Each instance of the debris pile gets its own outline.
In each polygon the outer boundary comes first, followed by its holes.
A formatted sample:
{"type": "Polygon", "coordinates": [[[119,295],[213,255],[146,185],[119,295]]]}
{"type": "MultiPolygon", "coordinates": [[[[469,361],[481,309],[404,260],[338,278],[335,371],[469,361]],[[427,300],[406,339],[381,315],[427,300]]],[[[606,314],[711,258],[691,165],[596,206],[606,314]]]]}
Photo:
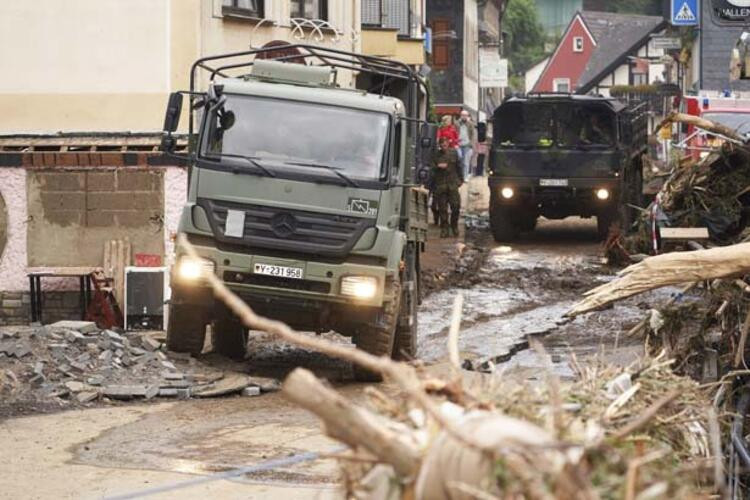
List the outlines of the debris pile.
{"type": "MultiPolygon", "coordinates": [[[[576,367],[580,378],[573,384],[563,384],[549,369],[545,382],[516,384],[500,376],[485,380],[485,386],[470,390],[461,373],[458,345],[462,299],[457,298],[448,335],[448,349],[451,372],[444,380],[428,377],[414,365],[377,357],[347,346],[296,332],[285,324],[259,316],[213,276],[206,277],[218,300],[223,300],[249,329],[267,332],[285,342],[357,364],[362,368],[381,375],[396,388],[386,394],[372,387],[367,390],[371,400],[370,407],[350,401],[307,370],[298,367],[286,379],[281,390],[289,400],[319,416],[328,435],[350,447],[340,458],[346,469],[346,485],[352,498],[411,498],[432,500],[474,498],[613,498],[696,497],[719,493],[721,480],[712,457],[721,457],[714,445],[720,420],[711,414],[709,394],[690,379],[673,374],[672,361],[660,356],[620,371],[602,366],[576,367]]],[[[182,239],[189,254],[194,250],[182,239]]]]}
{"type": "MultiPolygon", "coordinates": [[[[750,200],[750,149],[736,133],[705,120],[699,120],[701,126],[723,138],[721,145],[714,148],[712,152],[698,161],[687,155],[676,165],[652,203],[637,219],[635,233],[608,244],[608,255],[614,263],[622,259],[622,252],[633,255],[654,253],[653,243],[660,236],[655,233],[657,227],[680,228],[706,228],[711,242],[715,244],[731,244],[739,241],[747,225],[750,200]]],[[[694,124],[696,118],[673,113],[665,121],[694,124]]]]}
{"type": "Polygon", "coordinates": [[[240,392],[252,386],[256,388],[247,393],[273,388],[274,381],[215,369],[188,355],[164,351],[162,342],[158,332],[127,332],[99,329],[93,322],[65,321],[51,325],[31,327],[11,327],[0,329],[0,397],[5,405],[32,403],[42,403],[51,407],[63,407],[83,405],[99,400],[151,399],[157,397],[183,398],[209,396],[240,392]]]}

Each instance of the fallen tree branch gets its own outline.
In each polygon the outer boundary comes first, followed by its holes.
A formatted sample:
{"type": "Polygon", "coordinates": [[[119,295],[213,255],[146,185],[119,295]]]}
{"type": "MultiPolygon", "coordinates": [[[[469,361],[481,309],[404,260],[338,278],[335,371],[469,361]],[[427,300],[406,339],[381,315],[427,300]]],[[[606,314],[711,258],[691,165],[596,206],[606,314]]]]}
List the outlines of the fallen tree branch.
{"type": "Polygon", "coordinates": [[[697,282],[746,274],[750,271],[750,243],[741,243],[735,245],[695,251],[669,253],[648,258],[623,270],[619,273],[621,277],[587,292],[585,298],[574,306],[566,315],[572,317],[604,306],[615,301],[665,286],[697,282]]]}
{"type": "Polygon", "coordinates": [[[384,462],[391,464],[398,473],[405,477],[410,477],[417,469],[421,458],[419,450],[402,435],[384,425],[383,418],[355,405],[322,383],[308,370],[297,367],[286,379],[283,385],[283,393],[288,399],[318,416],[324,423],[326,434],[354,448],[363,447],[384,462]]]}
{"type": "Polygon", "coordinates": [[[612,434],[610,438],[614,440],[621,440],[644,427],[650,421],[666,406],[675,400],[681,393],[674,391],[659,400],[643,412],[640,416],[612,434]]]}
{"type": "Polygon", "coordinates": [[[688,125],[692,125],[706,131],[723,136],[743,144],[746,140],[734,130],[724,125],[696,116],[673,111],[663,120],[655,130],[659,130],[663,126],[669,123],[683,123],[688,125]]]}

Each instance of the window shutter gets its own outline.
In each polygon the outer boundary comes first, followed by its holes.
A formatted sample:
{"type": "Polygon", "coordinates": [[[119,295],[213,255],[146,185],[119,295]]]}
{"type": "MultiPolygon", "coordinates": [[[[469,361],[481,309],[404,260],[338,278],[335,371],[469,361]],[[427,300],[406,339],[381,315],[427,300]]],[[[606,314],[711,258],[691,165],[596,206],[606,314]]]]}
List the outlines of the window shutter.
{"type": "Polygon", "coordinates": [[[410,36],[411,32],[410,27],[410,0],[383,0],[385,3],[385,15],[384,26],[390,28],[397,28],[399,36],[410,36]]]}
{"type": "Polygon", "coordinates": [[[443,70],[448,68],[451,62],[450,51],[451,47],[450,43],[449,32],[451,29],[451,21],[448,19],[434,19],[432,23],[433,40],[432,67],[437,70],[443,70]]]}
{"type": "Polygon", "coordinates": [[[361,23],[367,25],[382,26],[381,11],[381,5],[383,0],[362,0],[361,6],[362,18],[361,23]]]}

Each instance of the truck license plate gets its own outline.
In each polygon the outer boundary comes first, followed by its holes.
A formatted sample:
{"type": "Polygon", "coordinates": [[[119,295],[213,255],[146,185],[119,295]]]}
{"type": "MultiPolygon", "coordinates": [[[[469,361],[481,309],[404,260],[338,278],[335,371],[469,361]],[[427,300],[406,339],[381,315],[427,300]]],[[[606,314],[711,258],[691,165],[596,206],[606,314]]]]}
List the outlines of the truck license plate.
{"type": "Polygon", "coordinates": [[[254,273],[259,274],[278,277],[297,279],[303,279],[303,269],[301,268],[256,263],[254,266],[254,273]]]}
{"type": "Polygon", "coordinates": [[[568,179],[540,179],[539,184],[542,187],[568,187],[568,179]]]}

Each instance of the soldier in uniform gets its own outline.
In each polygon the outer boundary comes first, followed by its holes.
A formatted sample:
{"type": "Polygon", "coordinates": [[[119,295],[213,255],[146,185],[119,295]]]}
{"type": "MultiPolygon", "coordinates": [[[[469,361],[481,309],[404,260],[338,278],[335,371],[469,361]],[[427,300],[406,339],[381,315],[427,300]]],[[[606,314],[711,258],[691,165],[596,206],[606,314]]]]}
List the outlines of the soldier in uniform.
{"type": "Polygon", "coordinates": [[[458,236],[458,223],[460,211],[460,201],[459,188],[463,183],[463,173],[458,160],[458,156],[455,149],[451,147],[450,142],[447,138],[441,138],[439,144],[440,148],[433,160],[432,176],[434,192],[437,201],[441,228],[441,237],[448,237],[452,231],[453,236],[458,236]],[[448,211],[449,204],[451,213],[449,220],[448,211]]]}

